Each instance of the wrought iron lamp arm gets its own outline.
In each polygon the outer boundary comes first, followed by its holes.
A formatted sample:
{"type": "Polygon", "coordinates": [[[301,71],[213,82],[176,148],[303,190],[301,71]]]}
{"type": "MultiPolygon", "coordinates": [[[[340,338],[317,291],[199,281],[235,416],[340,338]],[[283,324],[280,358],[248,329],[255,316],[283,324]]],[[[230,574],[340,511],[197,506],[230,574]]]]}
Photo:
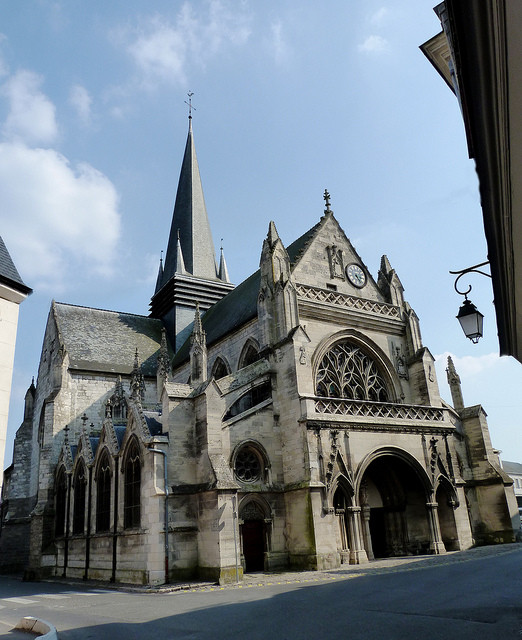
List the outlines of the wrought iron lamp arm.
{"type": "Polygon", "coordinates": [[[454,285],[455,290],[459,295],[463,295],[467,300],[467,294],[469,294],[472,289],[472,285],[469,285],[467,291],[460,291],[457,285],[460,278],[466,274],[471,273],[478,273],[485,276],[492,278],[491,274],[485,272],[480,270],[479,268],[489,264],[489,260],[484,262],[459,271],[449,271],[449,273],[453,275],[457,275],[454,285]]]}

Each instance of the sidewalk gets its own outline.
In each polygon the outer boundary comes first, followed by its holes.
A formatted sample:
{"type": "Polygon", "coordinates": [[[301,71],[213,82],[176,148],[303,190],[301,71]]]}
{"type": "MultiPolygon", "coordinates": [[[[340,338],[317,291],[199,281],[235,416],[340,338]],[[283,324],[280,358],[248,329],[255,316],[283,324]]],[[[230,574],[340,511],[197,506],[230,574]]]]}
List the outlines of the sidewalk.
{"type": "Polygon", "coordinates": [[[492,557],[522,550],[522,543],[511,543],[513,544],[494,545],[475,548],[464,551],[450,552],[439,555],[426,555],[379,559],[358,565],[343,565],[339,568],[322,571],[301,571],[261,572],[245,574],[242,581],[219,586],[215,583],[195,580],[156,586],[145,586],[94,581],[86,581],[63,578],[48,579],[49,582],[105,588],[109,590],[120,590],[130,592],[153,593],[165,593],[178,591],[209,590],[218,590],[262,586],[283,583],[315,582],[346,579],[361,575],[373,575],[392,572],[418,570],[447,564],[471,561],[479,558],[492,557]]]}

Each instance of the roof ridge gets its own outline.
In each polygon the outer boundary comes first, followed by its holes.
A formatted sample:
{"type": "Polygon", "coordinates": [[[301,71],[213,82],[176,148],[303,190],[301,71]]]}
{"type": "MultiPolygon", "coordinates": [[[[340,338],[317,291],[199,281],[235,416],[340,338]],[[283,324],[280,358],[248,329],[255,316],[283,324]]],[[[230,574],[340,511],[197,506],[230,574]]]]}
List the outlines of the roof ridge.
{"type": "Polygon", "coordinates": [[[106,313],[114,313],[114,314],[131,316],[155,320],[159,320],[155,318],[152,318],[148,315],[138,314],[130,312],[120,311],[108,309],[102,309],[102,308],[76,304],[71,303],[54,301],[55,305],[59,305],[64,306],[103,312],[106,313]]]}

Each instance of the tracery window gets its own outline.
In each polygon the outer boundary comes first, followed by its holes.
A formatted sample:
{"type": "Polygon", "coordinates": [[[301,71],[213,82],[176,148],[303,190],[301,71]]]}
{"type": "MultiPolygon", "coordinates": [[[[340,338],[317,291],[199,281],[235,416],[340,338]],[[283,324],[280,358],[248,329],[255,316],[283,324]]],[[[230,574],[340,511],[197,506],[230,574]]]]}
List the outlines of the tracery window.
{"type": "Polygon", "coordinates": [[[324,397],[345,398],[357,400],[366,400],[382,402],[388,401],[389,396],[385,382],[374,360],[357,346],[349,342],[344,342],[336,345],[325,354],[318,368],[316,380],[316,395],[324,397]]]}
{"type": "Polygon", "coordinates": [[[96,532],[104,532],[110,529],[111,486],[111,471],[110,460],[108,454],[104,452],[98,466],[96,477],[96,532]]]}
{"type": "Polygon", "coordinates": [[[74,491],[73,531],[73,534],[80,534],[84,533],[85,519],[86,493],[86,484],[87,484],[84,464],[80,462],[76,470],[73,481],[74,491]]]}
{"type": "Polygon", "coordinates": [[[66,474],[62,466],[61,467],[56,480],[56,494],[55,517],[55,535],[59,537],[63,536],[65,532],[66,503],[67,493],[67,481],[66,474]]]}
{"type": "Polygon", "coordinates": [[[134,439],[129,447],[125,460],[124,467],[124,529],[135,528],[140,526],[141,516],[141,463],[139,448],[134,439]]]}
{"type": "Polygon", "coordinates": [[[264,467],[263,458],[259,451],[254,446],[248,445],[244,445],[238,452],[235,458],[234,465],[234,472],[238,480],[245,482],[255,482],[262,479],[264,467]]]}

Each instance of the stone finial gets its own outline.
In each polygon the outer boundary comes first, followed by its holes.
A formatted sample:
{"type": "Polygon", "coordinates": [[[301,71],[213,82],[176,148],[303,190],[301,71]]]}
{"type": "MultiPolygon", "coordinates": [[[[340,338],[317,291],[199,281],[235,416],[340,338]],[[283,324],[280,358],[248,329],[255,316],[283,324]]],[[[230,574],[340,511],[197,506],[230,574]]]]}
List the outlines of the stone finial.
{"type": "Polygon", "coordinates": [[[84,412],[82,416],[81,415],[82,427],[82,433],[86,433],[87,431],[86,425],[88,420],[88,417],[85,412],[84,412]]]}
{"type": "Polygon", "coordinates": [[[162,328],[162,333],[161,338],[160,349],[158,357],[158,368],[157,373],[158,377],[163,383],[167,381],[169,372],[170,365],[170,361],[168,353],[166,334],[165,328],[162,328]]]}
{"type": "Polygon", "coordinates": [[[448,365],[446,369],[447,379],[450,389],[454,408],[458,411],[464,409],[464,404],[461,386],[461,381],[454,364],[451,356],[448,356],[447,363],[448,365]]]}
{"type": "Polygon", "coordinates": [[[199,303],[196,303],[195,317],[194,322],[193,329],[190,340],[191,344],[190,351],[191,375],[191,383],[194,385],[199,385],[207,379],[207,358],[206,333],[203,329],[199,307],[199,303]]]}
{"type": "Polygon", "coordinates": [[[323,198],[325,202],[325,206],[324,213],[326,214],[333,213],[333,212],[330,207],[330,194],[326,188],[324,192],[323,198]]]}
{"type": "Polygon", "coordinates": [[[136,347],[133,369],[131,375],[131,380],[130,384],[131,396],[134,400],[140,402],[144,400],[145,386],[144,382],[144,378],[139,361],[138,349],[136,347]]]}

